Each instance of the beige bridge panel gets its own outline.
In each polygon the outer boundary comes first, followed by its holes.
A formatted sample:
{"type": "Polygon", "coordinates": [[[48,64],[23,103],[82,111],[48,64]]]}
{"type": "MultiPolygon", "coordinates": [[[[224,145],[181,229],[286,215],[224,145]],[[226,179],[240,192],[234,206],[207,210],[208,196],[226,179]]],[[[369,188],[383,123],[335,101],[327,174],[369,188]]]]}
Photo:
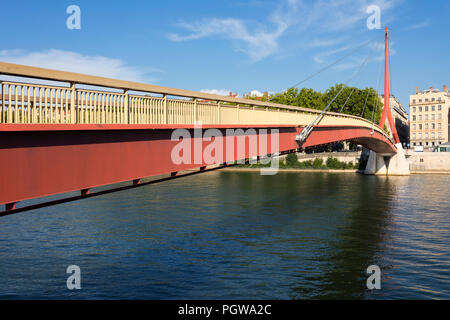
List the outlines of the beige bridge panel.
{"type": "MultiPolygon", "coordinates": [[[[198,121],[206,125],[283,125],[306,126],[319,116],[322,111],[254,100],[229,97],[118,80],[66,72],[24,66],[0,62],[0,74],[18,77],[39,79],[34,84],[29,81],[2,81],[0,87],[0,123],[33,124],[183,124],[193,124],[198,121]],[[42,84],[49,80],[58,81],[59,85],[50,85],[42,84]],[[95,86],[95,89],[86,89],[87,86],[95,86]]],[[[367,127],[383,134],[389,139],[380,127],[365,119],[349,115],[326,112],[318,125],[367,127]]]]}

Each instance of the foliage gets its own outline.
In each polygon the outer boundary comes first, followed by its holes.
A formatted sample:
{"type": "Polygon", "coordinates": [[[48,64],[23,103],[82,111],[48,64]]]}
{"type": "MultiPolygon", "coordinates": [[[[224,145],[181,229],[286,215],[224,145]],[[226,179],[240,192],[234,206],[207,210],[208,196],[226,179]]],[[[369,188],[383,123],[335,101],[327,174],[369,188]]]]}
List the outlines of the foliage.
{"type": "Polygon", "coordinates": [[[296,153],[291,153],[287,155],[286,160],[286,166],[291,167],[297,167],[298,165],[298,159],[296,153]]]}
{"type": "MultiPolygon", "coordinates": [[[[313,160],[308,160],[299,162],[296,153],[289,153],[285,159],[280,161],[279,164],[280,168],[286,168],[309,169],[342,169],[340,170],[349,169],[357,169],[362,167],[358,161],[354,166],[352,162],[340,162],[337,158],[329,157],[324,164],[323,158],[316,158],[313,160]]],[[[270,167],[270,164],[263,164],[257,163],[255,164],[243,164],[239,166],[244,167],[257,168],[266,167],[270,167]]]]}
{"type": "Polygon", "coordinates": [[[360,165],[354,166],[352,162],[342,162],[337,159],[338,158],[329,157],[326,162],[326,164],[327,168],[332,169],[355,169],[360,165]]]}
{"type": "Polygon", "coordinates": [[[315,158],[313,162],[313,168],[320,169],[318,168],[322,168],[323,164],[323,159],[321,158],[315,158]]]}
{"type": "Polygon", "coordinates": [[[303,88],[299,90],[296,88],[291,88],[280,94],[275,95],[272,101],[283,104],[315,109],[322,110],[328,105],[341,89],[343,90],[330,105],[327,111],[335,112],[339,112],[345,104],[342,113],[361,116],[369,120],[374,119],[376,124],[380,121],[383,105],[382,101],[378,98],[377,92],[372,88],[358,89],[360,88],[344,86],[344,84],[337,84],[329,88],[323,93],[310,88],[303,88]],[[375,110],[376,113],[374,117],[375,110]]]}

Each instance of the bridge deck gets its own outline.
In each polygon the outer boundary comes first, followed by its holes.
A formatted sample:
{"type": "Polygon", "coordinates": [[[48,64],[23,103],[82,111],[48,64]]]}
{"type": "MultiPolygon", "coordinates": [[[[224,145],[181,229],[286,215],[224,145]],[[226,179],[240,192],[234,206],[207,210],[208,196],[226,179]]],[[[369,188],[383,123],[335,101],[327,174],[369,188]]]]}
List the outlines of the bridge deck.
{"type": "MultiPolygon", "coordinates": [[[[7,210],[13,211],[15,202],[79,190],[84,197],[91,188],[127,181],[139,181],[143,178],[197,168],[281,152],[291,152],[300,149],[295,137],[322,112],[321,111],[254,100],[236,98],[91,76],[4,63],[0,63],[0,74],[16,77],[0,83],[0,204],[5,204],[7,210]],[[173,162],[172,153],[179,141],[172,138],[173,129],[186,128],[190,135],[189,155],[210,151],[208,143],[195,136],[194,127],[198,127],[200,122],[203,134],[207,128],[217,129],[222,135],[213,139],[220,145],[215,152],[226,154],[226,160],[215,160],[211,163],[204,159],[178,164],[173,162]],[[242,135],[236,131],[229,136],[224,131],[238,128],[246,129],[244,148],[237,148],[242,135]]],[[[392,141],[380,127],[361,117],[327,112],[300,147],[305,147],[345,140],[352,140],[380,153],[395,153],[396,149],[392,141]]]]}
{"type": "MultiPolygon", "coordinates": [[[[137,83],[45,69],[17,65],[6,63],[0,63],[0,74],[27,78],[28,82],[2,81],[0,91],[0,123],[31,124],[175,124],[192,125],[197,122],[207,125],[283,125],[306,126],[320,114],[319,110],[310,109],[248,99],[243,99],[137,83]],[[35,83],[35,82],[52,81],[52,85],[35,83]],[[29,78],[38,79],[30,82],[29,78]]],[[[336,113],[327,112],[319,124],[326,126],[354,126],[370,128],[386,136],[380,127],[361,117],[336,113]]]]}

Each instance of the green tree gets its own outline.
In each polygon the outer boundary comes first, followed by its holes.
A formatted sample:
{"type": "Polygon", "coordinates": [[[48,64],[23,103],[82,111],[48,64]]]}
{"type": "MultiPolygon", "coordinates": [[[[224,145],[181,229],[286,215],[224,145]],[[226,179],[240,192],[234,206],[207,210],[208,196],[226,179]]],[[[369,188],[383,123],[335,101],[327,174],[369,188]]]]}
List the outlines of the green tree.
{"type": "Polygon", "coordinates": [[[315,169],[319,169],[322,168],[323,164],[323,159],[321,158],[315,158],[313,162],[313,166],[315,169]]]}
{"type": "Polygon", "coordinates": [[[275,95],[271,101],[282,104],[291,105],[314,109],[323,110],[342,89],[342,91],[331,104],[327,111],[334,112],[340,112],[342,108],[344,114],[348,114],[352,115],[361,116],[369,120],[375,120],[375,124],[380,121],[383,104],[376,91],[372,88],[361,89],[354,87],[349,87],[342,84],[337,84],[327,89],[323,94],[310,88],[303,88],[299,90],[296,88],[291,88],[282,93],[275,95]]]}
{"type": "Polygon", "coordinates": [[[287,155],[286,160],[286,166],[289,167],[297,167],[298,165],[298,159],[296,153],[291,153],[287,155]]]}

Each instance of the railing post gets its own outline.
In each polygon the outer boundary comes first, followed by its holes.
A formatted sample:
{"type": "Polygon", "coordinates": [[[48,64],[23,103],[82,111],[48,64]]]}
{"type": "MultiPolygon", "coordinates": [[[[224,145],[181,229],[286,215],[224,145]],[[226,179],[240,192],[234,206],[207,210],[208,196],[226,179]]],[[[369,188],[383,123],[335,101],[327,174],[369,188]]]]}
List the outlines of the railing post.
{"type": "Polygon", "coordinates": [[[218,115],[217,120],[218,118],[218,124],[221,124],[221,104],[219,100],[218,102],[218,115]]]}
{"type": "Polygon", "coordinates": [[[124,114],[124,124],[129,124],[129,100],[128,89],[124,89],[124,114]]]}
{"type": "Polygon", "coordinates": [[[255,107],[256,106],[252,105],[252,118],[254,122],[255,123],[256,123],[255,112],[255,107]]]}
{"type": "Polygon", "coordinates": [[[167,95],[165,94],[163,95],[164,103],[164,124],[168,124],[168,110],[167,106],[168,108],[167,101],[167,95]]]}
{"type": "Polygon", "coordinates": [[[198,109],[197,102],[197,98],[194,98],[194,124],[197,123],[198,118],[198,114],[197,107],[198,109]]]}
{"type": "Polygon", "coordinates": [[[71,124],[75,124],[77,122],[76,119],[76,112],[75,108],[76,102],[76,92],[75,83],[71,83],[70,92],[71,93],[70,100],[70,122],[71,124]]]}
{"type": "Polygon", "coordinates": [[[1,123],[5,122],[5,109],[4,111],[5,103],[5,95],[3,82],[0,82],[1,89],[2,93],[1,113],[0,114],[0,123],[1,123]]]}
{"type": "Polygon", "coordinates": [[[11,85],[8,85],[8,99],[7,116],[7,123],[12,123],[12,100],[11,98],[12,94],[12,90],[11,85]]]}

